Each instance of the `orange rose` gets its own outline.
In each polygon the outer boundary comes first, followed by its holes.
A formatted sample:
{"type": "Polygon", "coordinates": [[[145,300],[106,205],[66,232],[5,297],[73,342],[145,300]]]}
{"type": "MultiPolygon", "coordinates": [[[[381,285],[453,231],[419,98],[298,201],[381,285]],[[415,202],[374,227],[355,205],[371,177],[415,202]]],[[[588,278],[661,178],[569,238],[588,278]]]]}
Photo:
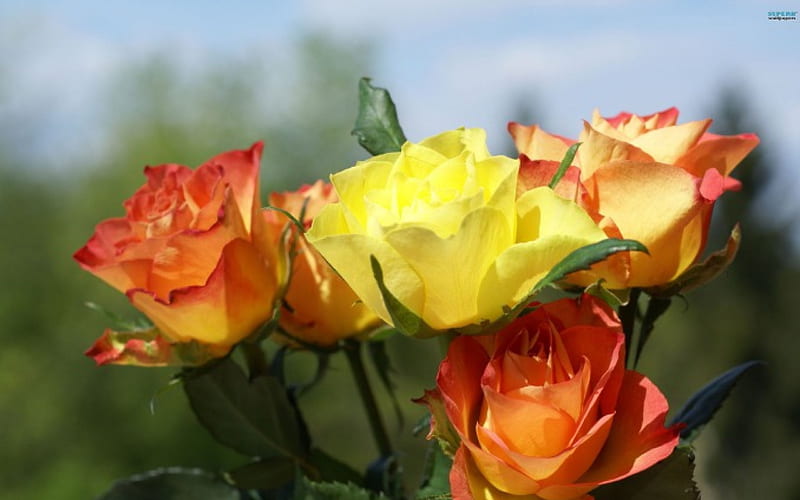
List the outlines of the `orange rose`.
{"type": "MultiPolygon", "coordinates": [[[[644,117],[624,112],[612,118],[603,118],[596,111],[591,123],[586,122],[579,139],[582,143],[575,160],[573,172],[562,180],[556,190],[563,196],[575,199],[600,225],[609,237],[620,237],[641,241],[649,250],[649,255],[640,252],[624,253],[611,257],[606,263],[593,267],[596,277],[604,278],[608,287],[614,289],[662,285],[675,279],[699,258],[705,247],[714,202],[726,190],[739,188],[739,182],[729,177],[732,170],[760,141],[754,134],[723,136],[707,133],[711,119],[676,125],[678,110],[670,109],[644,117]]],[[[537,126],[527,126],[511,123],[508,128],[522,157],[519,189],[524,191],[547,183],[573,140],[549,134],[537,126]]],[[[592,278],[585,274],[576,279],[584,286],[592,278]]]]}
{"type": "MultiPolygon", "coordinates": [[[[329,346],[341,339],[365,332],[381,323],[380,319],[360,301],[353,291],[306,240],[304,235],[295,240],[296,245],[290,281],[279,320],[281,328],[298,340],[322,346],[329,346]]],[[[314,185],[305,185],[295,192],[273,193],[270,197],[270,204],[290,213],[299,219],[303,211],[303,224],[307,229],[325,205],[339,201],[332,185],[318,180],[314,185]]],[[[287,218],[275,211],[264,211],[267,221],[278,229],[287,223],[287,218]]]]}
{"type": "Polygon", "coordinates": [[[260,212],[259,191],[259,166],[263,144],[257,143],[248,150],[223,153],[194,170],[182,165],[170,164],[144,168],[147,182],[124,203],[126,217],[108,219],[100,223],[86,245],[73,255],[80,265],[126,295],[134,306],[150,318],[159,332],[147,331],[139,338],[135,332],[124,334],[108,330],[87,353],[101,363],[166,364],[175,361],[169,347],[188,343],[201,345],[202,356],[194,349],[196,359],[224,355],[238,342],[252,333],[271,316],[275,295],[281,281],[277,253],[260,212]]]}
{"type": "Polygon", "coordinates": [[[531,313],[521,317],[493,337],[458,337],[451,344],[437,375],[438,394],[425,395],[428,402],[437,397],[443,400],[446,415],[461,440],[450,475],[452,493],[455,500],[509,498],[521,495],[528,499],[565,500],[593,498],[585,494],[599,485],[616,481],[648,468],[671,454],[678,441],[678,429],[663,427],[668,405],[663,395],[645,376],[624,368],[624,337],[615,313],[604,303],[587,294],[577,300],[565,299],[541,306],[531,313]]]}

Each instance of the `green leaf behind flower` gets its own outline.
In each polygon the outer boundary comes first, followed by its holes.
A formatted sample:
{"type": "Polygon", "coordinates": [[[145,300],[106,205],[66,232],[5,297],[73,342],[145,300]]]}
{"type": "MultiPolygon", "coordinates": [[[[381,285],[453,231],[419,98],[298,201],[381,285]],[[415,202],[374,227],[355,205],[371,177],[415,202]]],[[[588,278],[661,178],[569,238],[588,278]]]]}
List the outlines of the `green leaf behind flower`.
{"type": "Polygon", "coordinates": [[[359,82],[359,111],[352,134],[356,136],[361,146],[373,155],[378,155],[386,153],[400,151],[402,145],[407,141],[399,122],[395,106],[387,89],[372,87],[369,78],[361,78],[359,82]]]}
{"type": "Polygon", "coordinates": [[[228,484],[220,477],[209,472],[198,469],[174,468],[158,469],[117,481],[110,490],[96,500],[136,500],[147,499],[170,500],[253,500],[257,498],[228,484]]]}
{"type": "Polygon", "coordinates": [[[426,456],[426,461],[422,484],[415,497],[418,500],[442,500],[451,498],[450,490],[449,475],[453,462],[452,458],[445,454],[437,441],[431,443],[426,456]]]}
{"type": "Polygon", "coordinates": [[[669,424],[683,423],[687,425],[681,432],[681,444],[691,443],[699,434],[703,426],[708,423],[730,394],[734,386],[747,370],[755,366],[763,364],[763,361],[749,361],[731,369],[714,379],[702,388],[690,398],[672,419],[669,424]]]}
{"type": "Polygon", "coordinates": [[[294,491],[293,500],[370,500],[387,498],[380,494],[376,494],[351,483],[327,482],[313,482],[304,477],[296,482],[294,491]]]}
{"type": "Polygon", "coordinates": [[[298,418],[285,389],[274,376],[261,375],[249,381],[241,368],[228,357],[210,367],[202,369],[197,373],[191,372],[184,377],[184,388],[192,408],[198,419],[217,441],[239,452],[251,457],[287,457],[301,462],[306,454],[298,418]]]}
{"type": "Polygon", "coordinates": [[[684,448],[678,448],[669,457],[646,470],[620,481],[599,487],[589,493],[597,500],[700,500],[700,492],[693,479],[694,463],[694,458],[690,449],[684,448]]]}

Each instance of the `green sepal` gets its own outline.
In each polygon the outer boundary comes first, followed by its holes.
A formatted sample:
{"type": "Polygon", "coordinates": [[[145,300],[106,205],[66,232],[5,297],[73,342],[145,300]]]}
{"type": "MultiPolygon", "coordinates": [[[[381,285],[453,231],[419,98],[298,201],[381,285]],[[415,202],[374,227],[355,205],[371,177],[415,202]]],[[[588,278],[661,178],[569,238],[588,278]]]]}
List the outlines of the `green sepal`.
{"type": "Polygon", "coordinates": [[[558,183],[563,177],[570,166],[571,166],[578,149],[582,143],[578,142],[569,147],[564,156],[557,170],[553,176],[549,184],[550,189],[555,189],[558,183]]]}
{"type": "Polygon", "coordinates": [[[392,320],[394,327],[401,332],[406,335],[419,338],[426,338],[435,336],[441,333],[427,325],[422,318],[418,316],[404,305],[388,290],[383,279],[383,272],[379,262],[375,256],[371,254],[370,259],[372,271],[386,308],[392,320]]]}
{"type": "Polygon", "coordinates": [[[306,453],[301,430],[301,423],[285,389],[274,376],[261,375],[249,380],[242,369],[228,357],[214,364],[196,371],[189,371],[183,375],[184,389],[191,407],[199,421],[217,441],[247,456],[264,458],[277,457],[289,457],[299,464],[303,463],[306,453]]]}
{"type": "Polygon", "coordinates": [[[700,500],[700,492],[693,479],[694,465],[694,457],[690,448],[677,448],[668,458],[641,472],[620,481],[601,486],[589,493],[597,500],[700,500]]]}
{"type": "Polygon", "coordinates": [[[754,360],[739,365],[727,371],[714,379],[694,394],[672,418],[668,426],[682,423],[686,425],[681,432],[681,445],[690,444],[698,437],[703,427],[709,422],[725,401],[740,378],[752,367],[763,364],[765,362],[754,360]]]}
{"type": "Polygon", "coordinates": [[[370,153],[374,155],[400,151],[402,146],[407,140],[399,123],[395,106],[388,91],[382,88],[372,87],[369,78],[361,78],[359,82],[359,108],[355,126],[351,133],[356,136],[360,145],[370,153]]]}
{"type": "MultiPolygon", "coordinates": [[[[630,299],[630,289],[628,288],[617,290],[611,290],[605,287],[605,279],[601,279],[585,288],[584,293],[594,296],[603,300],[610,306],[615,309],[627,304],[630,299]]],[[[578,287],[578,292],[582,292],[578,287]]]]}
{"type": "Polygon", "coordinates": [[[222,477],[203,470],[173,467],[154,470],[133,476],[115,482],[109,491],[99,496],[97,500],[139,500],[143,499],[176,500],[190,499],[195,500],[255,500],[259,497],[238,489],[224,481],[222,477]]]}
{"type": "Polygon", "coordinates": [[[433,441],[427,450],[426,459],[422,482],[420,488],[415,495],[416,500],[443,500],[451,498],[449,476],[453,461],[452,456],[448,456],[440,447],[439,443],[433,441]]]}
{"type": "Polygon", "coordinates": [[[451,457],[453,456],[460,445],[461,439],[447,416],[444,399],[439,389],[425,390],[424,396],[411,400],[415,403],[425,405],[429,411],[429,415],[414,428],[415,434],[424,430],[426,425],[428,432],[425,438],[430,440],[435,438],[442,452],[451,457]]]}
{"type": "Polygon", "coordinates": [[[724,271],[733,261],[737,253],[741,240],[741,232],[739,224],[736,224],[732,230],[725,247],[711,254],[702,262],[694,264],[674,280],[666,284],[644,289],[648,294],[654,297],[665,298],[685,293],[711,281],[724,271]]]}
{"type": "Polygon", "coordinates": [[[637,365],[644,347],[651,335],[654,329],[656,321],[667,311],[671,304],[672,298],[663,298],[650,296],[648,300],[648,304],[639,330],[639,335],[633,359],[633,368],[635,369],[637,365]]]}

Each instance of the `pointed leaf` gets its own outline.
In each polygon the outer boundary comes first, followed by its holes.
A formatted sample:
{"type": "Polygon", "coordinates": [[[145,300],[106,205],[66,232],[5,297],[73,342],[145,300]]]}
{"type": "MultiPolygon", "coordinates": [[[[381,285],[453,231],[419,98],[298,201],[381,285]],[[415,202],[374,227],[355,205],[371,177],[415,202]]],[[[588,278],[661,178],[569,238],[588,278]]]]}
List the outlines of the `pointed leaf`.
{"type": "Polygon", "coordinates": [[[426,461],[422,485],[416,494],[416,500],[440,500],[450,498],[450,490],[449,475],[453,462],[452,458],[444,453],[437,442],[433,442],[429,448],[426,457],[426,461]]]}
{"type": "Polygon", "coordinates": [[[653,466],[639,473],[617,482],[602,486],[589,493],[597,500],[700,500],[700,493],[693,479],[694,459],[690,449],[678,448],[669,457],[653,466]]]}
{"type": "Polygon", "coordinates": [[[320,449],[312,449],[308,460],[313,469],[317,472],[318,476],[313,477],[317,480],[322,481],[332,481],[344,483],[350,483],[360,486],[363,484],[364,479],[360,473],[345,463],[337,459],[320,449]]]}
{"type": "Polygon", "coordinates": [[[357,138],[361,146],[373,155],[378,155],[386,153],[400,151],[402,145],[406,142],[406,138],[399,123],[395,106],[387,89],[372,87],[369,78],[362,78],[359,82],[359,109],[355,127],[352,132],[357,138]]]}
{"type": "Polygon", "coordinates": [[[549,184],[550,189],[554,189],[565,174],[569,167],[571,166],[578,149],[582,143],[578,142],[569,147],[564,156],[557,170],[549,184]]]}
{"type": "Polygon", "coordinates": [[[740,378],[746,371],[755,366],[765,364],[761,361],[749,361],[727,371],[713,380],[693,395],[670,421],[669,426],[679,423],[683,423],[687,426],[681,431],[681,444],[691,443],[699,434],[702,427],[709,422],[725,401],[740,378]]]}
{"type": "Polygon", "coordinates": [[[375,256],[371,255],[370,259],[373,275],[380,291],[385,305],[392,319],[393,325],[396,329],[407,335],[420,338],[435,336],[438,333],[429,326],[418,316],[401,303],[388,289],[383,280],[383,272],[379,262],[375,256]]]}
{"type": "Polygon", "coordinates": [[[117,481],[108,492],[100,496],[97,500],[138,500],[145,499],[178,500],[256,500],[248,494],[239,490],[228,484],[221,478],[211,473],[198,469],[177,468],[170,468],[158,469],[117,481]]]}
{"type": "Polygon", "coordinates": [[[226,473],[226,476],[230,482],[240,488],[247,489],[274,489],[280,487],[294,479],[297,469],[296,463],[292,459],[284,457],[274,457],[268,459],[256,461],[233,470],[226,473]]]}
{"type": "Polygon", "coordinates": [[[673,281],[664,285],[645,289],[651,296],[664,298],[679,294],[685,293],[706,283],[717,277],[721,273],[731,264],[735,257],[741,241],[741,232],[739,224],[736,224],[732,230],[725,248],[711,254],[702,262],[693,265],[673,281]]]}
{"type": "Polygon", "coordinates": [[[203,426],[221,443],[250,457],[288,457],[300,460],[305,454],[298,418],[283,386],[272,376],[260,376],[249,381],[240,367],[230,359],[226,358],[211,368],[187,375],[184,381],[184,389],[194,412],[203,426]]]}

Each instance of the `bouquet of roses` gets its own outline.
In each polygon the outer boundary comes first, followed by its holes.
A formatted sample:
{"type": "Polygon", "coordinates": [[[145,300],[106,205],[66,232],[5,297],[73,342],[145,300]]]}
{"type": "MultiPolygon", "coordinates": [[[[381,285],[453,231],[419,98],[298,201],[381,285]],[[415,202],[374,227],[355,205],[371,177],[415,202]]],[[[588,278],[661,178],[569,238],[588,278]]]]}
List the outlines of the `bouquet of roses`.
{"type": "MultiPolygon", "coordinates": [[[[347,499],[354,498],[607,500],[700,498],[692,477],[692,441],[712,417],[739,378],[754,362],[739,365],[704,386],[667,422],[668,402],[658,388],[635,368],[657,320],[676,297],[711,280],[731,264],[739,243],[739,227],[733,228],[726,247],[702,259],[715,202],[725,191],[740,187],[730,172],[759,143],[756,135],[719,136],[707,132],[711,119],[679,124],[675,108],[645,116],[623,113],[608,119],[596,113],[573,140],[513,122],[508,126],[520,157],[491,155],[482,129],[456,129],[413,143],[405,138],[389,93],[361,80],[360,107],[354,134],[372,157],[294,192],[271,194],[266,208],[260,202],[259,170],[262,144],[218,155],[196,169],[174,164],[145,168],[146,184],[124,203],[125,217],[104,220],[75,258],[81,266],[125,294],[150,321],[132,328],[107,329],[87,352],[98,364],[181,367],[177,376],[199,421],[220,443],[245,455],[242,468],[221,472],[174,468],[156,470],[116,482],[102,499],[347,499]],[[402,477],[402,464],[388,436],[362,356],[365,344],[377,350],[394,334],[440,340],[444,354],[432,389],[420,387],[417,402],[430,410],[422,425],[430,442],[423,479],[415,486],[402,477]],[[324,376],[325,359],[340,351],[347,357],[380,455],[361,473],[318,446],[297,402],[307,388],[287,383],[283,371],[286,351],[314,352],[321,362],[314,383],[324,376]],[[556,287],[566,298],[540,303],[540,291],[556,287]],[[266,342],[281,346],[267,355],[266,342]]],[[[385,365],[376,368],[389,391],[385,365]]]]}

